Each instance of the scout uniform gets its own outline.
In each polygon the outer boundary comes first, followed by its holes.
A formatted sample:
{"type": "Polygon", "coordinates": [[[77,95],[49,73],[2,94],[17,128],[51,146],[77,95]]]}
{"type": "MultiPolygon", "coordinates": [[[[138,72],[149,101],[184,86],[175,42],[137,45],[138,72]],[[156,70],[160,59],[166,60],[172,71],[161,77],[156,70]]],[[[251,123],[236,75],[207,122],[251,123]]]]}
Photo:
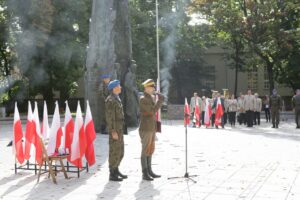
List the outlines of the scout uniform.
{"type": "Polygon", "coordinates": [[[109,95],[110,93],[108,89],[108,84],[110,83],[105,83],[105,81],[103,80],[108,79],[110,82],[111,75],[109,74],[102,74],[100,77],[102,81],[101,82],[99,86],[100,102],[100,107],[104,109],[100,109],[103,111],[100,116],[101,129],[101,133],[103,134],[107,134],[106,125],[105,108],[105,101],[109,95]]]}
{"type": "Polygon", "coordinates": [[[161,108],[164,99],[162,95],[158,95],[158,101],[156,102],[154,101],[154,97],[150,94],[146,92],[147,87],[155,87],[155,82],[151,79],[149,79],[142,83],[145,89],[144,95],[140,99],[139,103],[140,111],[140,120],[139,133],[142,145],[141,158],[141,163],[143,175],[143,180],[154,180],[150,177],[159,178],[160,176],[153,173],[151,165],[152,155],[154,151],[155,147],[155,134],[157,130],[156,119],[155,115],[157,111],[161,108]]]}
{"type": "Polygon", "coordinates": [[[116,87],[120,85],[120,82],[117,80],[113,80],[115,81],[111,81],[108,85],[108,90],[112,91],[111,93],[107,98],[105,102],[106,112],[106,117],[107,127],[109,135],[109,162],[110,176],[110,180],[115,181],[122,181],[122,178],[127,178],[127,176],[120,173],[119,168],[120,163],[124,155],[124,143],[123,136],[124,118],[123,107],[120,99],[117,93],[116,95],[112,90],[116,87]],[[117,140],[114,139],[112,135],[113,132],[116,132],[118,136],[117,140]]]}
{"type": "Polygon", "coordinates": [[[281,108],[282,104],[280,95],[278,95],[276,89],[273,90],[273,95],[271,95],[270,100],[271,115],[272,119],[272,124],[273,124],[272,128],[278,128],[278,126],[280,119],[280,115],[279,117],[280,113],[279,112],[281,108]]]}
{"type": "Polygon", "coordinates": [[[231,126],[235,126],[236,118],[236,113],[238,109],[238,103],[236,99],[228,99],[228,108],[229,120],[229,124],[230,122],[231,126]]]}
{"type": "Polygon", "coordinates": [[[293,97],[292,102],[295,113],[295,116],[296,126],[297,124],[296,128],[300,128],[300,89],[298,89],[295,96],[293,97]]]}
{"type": "Polygon", "coordinates": [[[253,127],[254,111],[254,107],[255,97],[250,93],[248,93],[248,94],[244,96],[244,108],[246,112],[247,127],[253,127]]]}

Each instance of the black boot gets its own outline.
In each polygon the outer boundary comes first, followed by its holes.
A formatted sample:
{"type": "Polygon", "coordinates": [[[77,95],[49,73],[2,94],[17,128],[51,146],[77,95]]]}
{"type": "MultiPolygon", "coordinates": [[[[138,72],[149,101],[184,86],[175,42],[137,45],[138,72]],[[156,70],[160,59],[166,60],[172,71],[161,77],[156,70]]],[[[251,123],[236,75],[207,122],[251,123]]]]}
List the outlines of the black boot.
{"type": "Polygon", "coordinates": [[[149,155],[149,157],[147,157],[148,171],[150,176],[154,178],[159,178],[162,176],[160,175],[155,174],[152,170],[152,159],[149,155]]]}
{"type": "Polygon", "coordinates": [[[112,181],[122,181],[123,179],[118,177],[117,168],[110,168],[110,173],[109,180],[112,181]]]}
{"type": "Polygon", "coordinates": [[[122,178],[123,179],[127,179],[129,177],[126,175],[122,174],[119,170],[119,168],[117,168],[117,172],[118,176],[122,178]]]}
{"type": "Polygon", "coordinates": [[[273,124],[272,128],[275,128],[275,124],[273,124]]]}
{"type": "Polygon", "coordinates": [[[148,173],[148,169],[146,168],[144,169],[143,170],[143,178],[142,176],[143,180],[152,181],[153,181],[153,178],[150,177],[148,173]]]}

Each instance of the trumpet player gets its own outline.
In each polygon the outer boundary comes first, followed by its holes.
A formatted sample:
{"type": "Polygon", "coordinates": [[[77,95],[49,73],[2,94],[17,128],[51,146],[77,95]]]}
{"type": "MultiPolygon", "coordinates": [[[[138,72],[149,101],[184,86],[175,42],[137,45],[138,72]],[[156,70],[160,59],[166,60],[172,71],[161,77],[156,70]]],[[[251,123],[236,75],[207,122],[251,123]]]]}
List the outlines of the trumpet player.
{"type": "Polygon", "coordinates": [[[162,177],[156,174],[152,171],[152,156],[154,152],[155,148],[155,136],[157,129],[156,118],[155,114],[161,107],[163,103],[164,97],[160,94],[155,91],[155,82],[151,79],[149,79],[142,83],[144,90],[144,95],[140,99],[139,103],[140,113],[140,120],[141,118],[139,129],[139,133],[141,141],[142,146],[141,157],[141,164],[143,176],[142,175],[143,180],[151,181],[155,178],[162,177]],[[156,103],[153,97],[154,94],[158,95],[158,100],[156,103]]]}

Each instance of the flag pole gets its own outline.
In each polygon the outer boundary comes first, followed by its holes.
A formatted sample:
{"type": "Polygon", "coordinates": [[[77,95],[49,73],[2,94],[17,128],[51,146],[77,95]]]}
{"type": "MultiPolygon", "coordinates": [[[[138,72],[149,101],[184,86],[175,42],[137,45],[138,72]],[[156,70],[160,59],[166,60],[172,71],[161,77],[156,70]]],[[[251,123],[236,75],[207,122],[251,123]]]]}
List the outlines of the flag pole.
{"type": "MultiPolygon", "coordinates": [[[[159,53],[159,34],[158,19],[158,4],[157,0],[155,1],[156,9],[156,43],[157,59],[157,81],[160,85],[160,68],[159,53]]],[[[157,92],[160,92],[160,88],[158,88],[159,91],[157,92]]]]}

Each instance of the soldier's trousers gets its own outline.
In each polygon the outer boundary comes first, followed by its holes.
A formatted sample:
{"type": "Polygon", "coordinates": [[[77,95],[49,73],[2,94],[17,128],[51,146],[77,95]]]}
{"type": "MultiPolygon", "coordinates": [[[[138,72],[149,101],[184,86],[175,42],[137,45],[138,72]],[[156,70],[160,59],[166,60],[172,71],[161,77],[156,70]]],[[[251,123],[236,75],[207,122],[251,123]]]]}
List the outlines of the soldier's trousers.
{"type": "Polygon", "coordinates": [[[297,127],[299,127],[300,125],[300,107],[299,109],[295,109],[295,119],[297,127]]]}
{"type": "Polygon", "coordinates": [[[117,134],[119,135],[119,139],[117,140],[113,140],[110,132],[109,141],[109,167],[112,168],[117,168],[122,160],[124,156],[124,145],[123,134],[117,134]]]}
{"type": "Polygon", "coordinates": [[[279,111],[278,109],[271,109],[271,113],[272,123],[273,125],[277,125],[278,126],[280,120],[280,116],[279,111]]]}
{"type": "Polygon", "coordinates": [[[147,168],[146,157],[150,156],[154,153],[155,145],[155,132],[144,132],[140,131],[139,133],[142,145],[141,156],[141,161],[142,169],[143,169],[147,168]]]}

